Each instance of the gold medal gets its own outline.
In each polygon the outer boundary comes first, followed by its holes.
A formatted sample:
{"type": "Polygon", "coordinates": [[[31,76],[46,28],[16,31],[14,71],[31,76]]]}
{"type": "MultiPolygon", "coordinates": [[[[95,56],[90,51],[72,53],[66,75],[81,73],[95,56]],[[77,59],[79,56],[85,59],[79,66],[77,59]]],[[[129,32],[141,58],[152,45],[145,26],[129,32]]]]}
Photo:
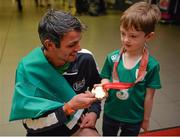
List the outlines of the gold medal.
{"type": "Polygon", "coordinates": [[[102,87],[101,86],[97,86],[99,87],[93,88],[91,92],[96,95],[95,96],[95,97],[100,100],[104,99],[106,97],[106,93],[102,87]]]}

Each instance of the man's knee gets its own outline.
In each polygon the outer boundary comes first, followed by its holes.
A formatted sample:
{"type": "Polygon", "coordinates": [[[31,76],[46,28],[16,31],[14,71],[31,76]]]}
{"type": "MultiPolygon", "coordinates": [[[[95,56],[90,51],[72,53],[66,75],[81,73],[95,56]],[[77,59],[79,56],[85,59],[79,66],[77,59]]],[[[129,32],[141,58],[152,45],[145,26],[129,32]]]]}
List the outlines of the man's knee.
{"type": "Polygon", "coordinates": [[[77,132],[72,135],[73,136],[100,136],[100,135],[97,131],[96,129],[88,128],[82,128],[81,130],[80,128],[77,132]]]}

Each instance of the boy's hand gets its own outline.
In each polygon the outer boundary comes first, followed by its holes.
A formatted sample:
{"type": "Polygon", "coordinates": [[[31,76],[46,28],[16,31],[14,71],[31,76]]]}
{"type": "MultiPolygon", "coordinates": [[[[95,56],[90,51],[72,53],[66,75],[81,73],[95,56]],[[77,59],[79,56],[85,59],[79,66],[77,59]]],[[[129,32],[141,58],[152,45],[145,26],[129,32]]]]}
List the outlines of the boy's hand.
{"type": "Polygon", "coordinates": [[[147,132],[149,128],[149,120],[143,120],[141,127],[144,131],[145,132],[147,132]]]}

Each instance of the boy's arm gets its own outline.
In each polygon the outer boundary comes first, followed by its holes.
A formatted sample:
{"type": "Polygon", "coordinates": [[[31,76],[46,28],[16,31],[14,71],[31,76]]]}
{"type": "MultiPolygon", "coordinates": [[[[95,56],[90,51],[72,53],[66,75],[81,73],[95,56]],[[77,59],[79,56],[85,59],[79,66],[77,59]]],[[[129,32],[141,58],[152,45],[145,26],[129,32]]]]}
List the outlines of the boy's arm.
{"type": "Polygon", "coordinates": [[[141,127],[142,127],[144,131],[147,131],[149,127],[149,123],[150,117],[152,110],[153,105],[153,101],[155,90],[156,89],[147,88],[147,90],[144,103],[144,117],[143,122],[141,127]]]}

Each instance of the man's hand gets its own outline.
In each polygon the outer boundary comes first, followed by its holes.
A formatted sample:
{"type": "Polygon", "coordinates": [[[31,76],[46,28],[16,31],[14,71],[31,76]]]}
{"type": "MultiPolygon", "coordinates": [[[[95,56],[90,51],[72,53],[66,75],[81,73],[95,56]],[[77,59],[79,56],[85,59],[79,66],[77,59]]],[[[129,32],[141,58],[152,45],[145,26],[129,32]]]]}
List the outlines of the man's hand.
{"type": "Polygon", "coordinates": [[[82,109],[84,108],[88,108],[91,104],[97,100],[95,97],[95,95],[88,91],[84,92],[86,93],[82,93],[75,96],[68,102],[69,106],[74,110],[82,109]]]}
{"type": "Polygon", "coordinates": [[[96,123],[97,117],[96,113],[94,112],[89,112],[91,113],[86,113],[81,119],[82,123],[81,121],[80,128],[94,128],[96,123]]]}

